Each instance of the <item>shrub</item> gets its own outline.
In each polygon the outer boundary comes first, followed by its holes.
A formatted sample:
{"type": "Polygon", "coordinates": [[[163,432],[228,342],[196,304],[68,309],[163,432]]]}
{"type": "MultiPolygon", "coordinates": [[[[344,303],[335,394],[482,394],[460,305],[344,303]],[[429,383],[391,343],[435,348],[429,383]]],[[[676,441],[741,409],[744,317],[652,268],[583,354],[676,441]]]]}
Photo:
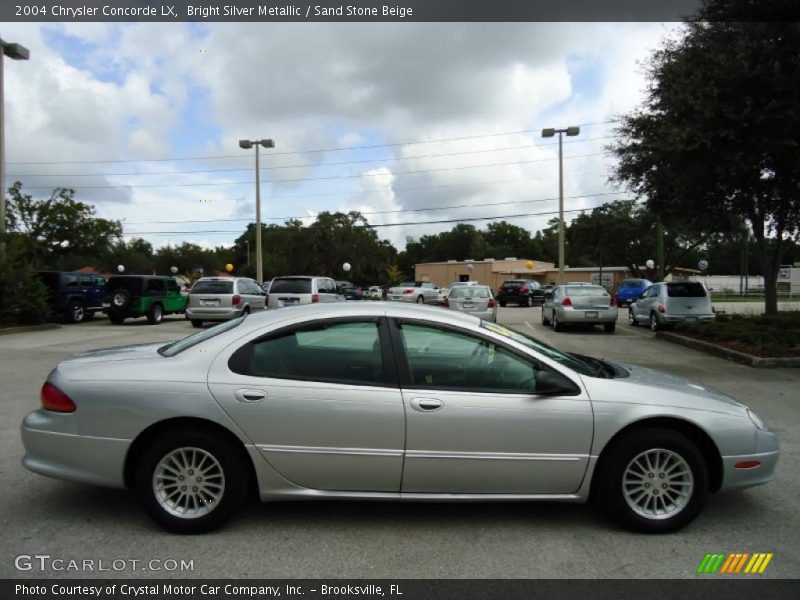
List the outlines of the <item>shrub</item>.
{"type": "Polygon", "coordinates": [[[46,288],[37,277],[37,273],[33,265],[28,261],[15,243],[13,237],[8,237],[4,252],[0,252],[0,324],[9,325],[43,323],[49,315],[49,309],[46,297],[46,288]]]}

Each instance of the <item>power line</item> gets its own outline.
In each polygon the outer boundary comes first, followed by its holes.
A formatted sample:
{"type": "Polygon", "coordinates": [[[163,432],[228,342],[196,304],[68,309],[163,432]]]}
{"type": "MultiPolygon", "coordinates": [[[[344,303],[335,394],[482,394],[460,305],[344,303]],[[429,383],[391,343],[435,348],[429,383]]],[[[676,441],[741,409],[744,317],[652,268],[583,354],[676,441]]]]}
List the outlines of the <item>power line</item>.
{"type": "MultiPolygon", "coordinates": [[[[558,197],[502,202],[467,204],[424,208],[390,210],[366,212],[360,212],[364,216],[370,216],[384,214],[397,214],[411,212],[425,212],[452,209],[482,207],[557,201],[558,197]]],[[[166,224],[189,223],[253,222],[253,218],[240,218],[237,219],[180,220],[176,221],[147,221],[125,222],[124,225],[161,223],[166,224]]],[[[565,197],[566,200],[624,194],[626,192],[605,192],[565,197]]],[[[265,218],[271,220],[280,220],[303,219],[315,216],[316,215],[298,215],[294,216],[272,217],[265,218]]]]}
{"type": "MultiPolygon", "coordinates": [[[[485,164],[479,165],[470,165],[455,167],[448,167],[386,173],[366,173],[306,178],[296,178],[268,180],[264,183],[282,183],[346,179],[392,175],[392,176],[418,174],[434,172],[461,170],[534,163],[558,159],[548,158],[485,164]]],[[[119,189],[152,188],[195,187],[200,187],[244,185],[252,185],[256,183],[253,179],[248,181],[191,183],[192,184],[146,184],[124,185],[103,185],[75,186],[71,189],[119,189]]],[[[584,158],[605,155],[609,152],[602,152],[564,158],[584,158]]],[[[50,189],[50,186],[25,186],[29,189],[50,189]]]]}
{"type": "MultiPolygon", "coordinates": [[[[528,129],[516,131],[449,138],[440,138],[428,140],[356,146],[348,146],[318,149],[311,149],[281,152],[270,152],[270,156],[304,154],[311,153],[344,151],[395,147],[400,146],[416,145],[476,139],[538,132],[541,129],[528,129]]],[[[239,154],[235,155],[200,156],[190,157],[178,157],[158,159],[127,159],[84,161],[22,161],[5,163],[9,165],[87,164],[106,164],[146,162],[170,162],[200,160],[232,159],[241,158],[246,155],[239,154]]],[[[584,123],[578,125],[585,127],[616,122],[612,120],[584,123]]]]}
{"type": "MultiPolygon", "coordinates": [[[[489,149],[473,150],[458,152],[371,159],[366,159],[321,163],[309,163],[261,167],[259,171],[299,168],[313,168],[384,162],[393,162],[405,160],[447,157],[515,150],[527,149],[545,146],[554,146],[553,142],[544,144],[531,144],[489,149]]],[[[157,171],[114,173],[62,173],[58,174],[46,173],[9,174],[6,176],[15,178],[32,177],[106,177],[129,176],[146,176],[159,175],[168,176],[188,174],[214,173],[252,171],[252,167],[243,167],[239,168],[213,169],[204,169],[181,171],[157,171]]],[[[572,143],[610,139],[609,135],[599,137],[576,140],[572,143]]],[[[556,158],[547,158],[540,161],[558,160],[556,158]]],[[[563,158],[581,158],[581,155],[563,158]]]]}

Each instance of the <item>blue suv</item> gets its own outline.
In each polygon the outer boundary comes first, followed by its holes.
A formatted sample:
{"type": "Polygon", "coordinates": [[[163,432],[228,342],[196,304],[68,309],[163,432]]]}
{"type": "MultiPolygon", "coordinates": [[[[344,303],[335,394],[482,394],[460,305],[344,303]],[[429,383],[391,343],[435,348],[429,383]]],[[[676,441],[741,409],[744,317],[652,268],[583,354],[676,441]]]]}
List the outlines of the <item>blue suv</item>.
{"type": "Polygon", "coordinates": [[[616,299],[619,307],[628,306],[635,301],[642,292],[653,284],[649,280],[636,278],[632,278],[621,281],[616,293],[616,299]]]}
{"type": "Polygon", "coordinates": [[[62,317],[69,323],[77,323],[88,320],[93,316],[95,311],[102,311],[105,294],[105,279],[102,275],[71,272],[49,271],[42,271],[37,275],[47,289],[47,301],[53,316],[62,317]]]}

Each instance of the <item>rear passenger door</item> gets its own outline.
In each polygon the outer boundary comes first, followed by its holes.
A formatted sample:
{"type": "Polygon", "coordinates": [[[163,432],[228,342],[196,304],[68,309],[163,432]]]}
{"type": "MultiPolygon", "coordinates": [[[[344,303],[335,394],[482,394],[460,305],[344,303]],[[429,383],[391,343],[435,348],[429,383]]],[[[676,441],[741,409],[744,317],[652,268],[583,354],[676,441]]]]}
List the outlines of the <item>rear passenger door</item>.
{"type": "Polygon", "coordinates": [[[263,335],[255,334],[252,339],[220,354],[209,372],[209,388],[216,399],[252,440],[264,458],[283,477],[294,484],[310,489],[352,491],[399,492],[405,439],[405,416],[384,318],[346,318],[321,320],[287,327],[263,335]]]}

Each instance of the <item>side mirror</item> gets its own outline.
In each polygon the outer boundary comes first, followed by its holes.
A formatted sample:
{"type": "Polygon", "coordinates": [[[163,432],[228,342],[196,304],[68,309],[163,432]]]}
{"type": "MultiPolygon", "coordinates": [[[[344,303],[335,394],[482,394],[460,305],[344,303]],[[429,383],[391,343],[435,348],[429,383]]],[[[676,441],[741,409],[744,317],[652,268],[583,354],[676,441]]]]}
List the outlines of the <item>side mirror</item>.
{"type": "Polygon", "coordinates": [[[575,392],[572,384],[559,375],[546,371],[541,371],[536,374],[536,379],[534,393],[545,395],[559,395],[575,392]]]}

